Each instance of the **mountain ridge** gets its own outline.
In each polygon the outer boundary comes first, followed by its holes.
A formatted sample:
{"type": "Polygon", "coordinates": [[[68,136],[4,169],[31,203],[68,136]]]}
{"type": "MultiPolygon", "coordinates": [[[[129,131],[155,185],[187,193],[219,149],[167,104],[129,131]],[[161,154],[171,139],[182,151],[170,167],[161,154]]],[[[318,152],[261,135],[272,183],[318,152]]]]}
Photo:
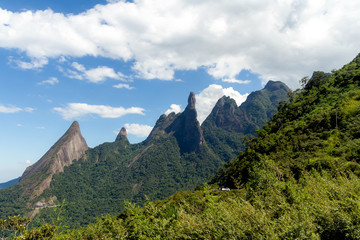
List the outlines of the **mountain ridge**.
{"type": "Polygon", "coordinates": [[[75,237],[79,239],[89,238],[96,239],[118,236],[137,239],[306,239],[359,239],[360,219],[360,73],[360,54],[353,61],[331,74],[316,72],[312,78],[306,80],[304,88],[290,93],[290,102],[280,104],[278,113],[257,132],[257,136],[247,141],[245,150],[221,168],[211,182],[212,186],[206,184],[195,191],[180,191],[163,201],[147,202],[144,207],[128,206],[126,210],[113,217],[105,217],[86,227],[59,235],[61,239],[75,237]]]}
{"type": "MultiPolygon", "coordinates": [[[[211,175],[215,174],[218,168],[235,156],[237,150],[224,139],[219,139],[231,154],[227,155],[217,152],[211,143],[204,137],[203,128],[197,120],[197,112],[195,106],[195,94],[191,92],[188,98],[188,104],[183,112],[175,114],[161,115],[146,140],[137,144],[130,144],[127,138],[127,132],[125,128],[121,128],[114,142],[104,143],[94,148],[87,149],[85,154],[63,167],[54,175],[45,168],[41,171],[34,172],[47,179],[41,189],[25,204],[29,209],[35,206],[46,206],[59,204],[65,200],[71,203],[65,207],[69,219],[77,219],[78,224],[82,225],[93,221],[93,217],[108,213],[115,213],[124,209],[124,201],[131,201],[141,205],[146,202],[146,196],[152,199],[164,199],[179,190],[186,189],[193,189],[198,185],[208,180],[211,175]]],[[[58,142],[66,142],[67,133],[32,167],[27,170],[22,181],[29,180],[28,185],[19,183],[11,189],[22,188],[29,189],[31,170],[36,169],[42,169],[38,166],[46,166],[48,155],[55,156],[58,142]]],[[[41,213],[36,215],[35,222],[46,221],[51,214],[51,209],[36,209],[41,213]]],[[[74,122],[67,132],[80,132],[78,123],[74,122]]],[[[220,128],[214,133],[226,136],[225,130],[220,128]]],[[[20,207],[24,198],[20,201],[15,201],[20,207]]]]}
{"type": "Polygon", "coordinates": [[[45,189],[50,187],[50,185],[53,175],[64,171],[64,167],[71,165],[73,161],[78,159],[83,156],[83,155],[88,148],[87,144],[84,138],[82,137],[79,125],[77,121],[74,121],[72,124],[62,137],[41,157],[39,161],[30,166],[25,170],[20,179],[19,183],[27,188],[27,193],[31,195],[31,199],[41,194],[45,189]],[[41,175],[41,178],[38,178],[39,174],[41,175]],[[33,179],[35,175],[37,179],[33,179]]]}
{"type": "Polygon", "coordinates": [[[231,159],[236,156],[239,150],[244,150],[244,145],[243,138],[246,136],[250,137],[256,135],[254,131],[258,130],[277,112],[279,103],[288,101],[288,94],[290,90],[284,83],[277,81],[269,81],[262,90],[252,92],[242,104],[238,107],[235,101],[229,97],[224,96],[220,98],[209,115],[202,124],[202,127],[205,139],[211,149],[223,158],[230,160],[231,159]],[[225,142],[228,144],[223,144],[225,142]]]}
{"type": "Polygon", "coordinates": [[[2,189],[8,187],[17,183],[17,181],[18,183],[21,177],[19,177],[14,179],[13,179],[3,183],[0,183],[0,189],[2,189]]]}

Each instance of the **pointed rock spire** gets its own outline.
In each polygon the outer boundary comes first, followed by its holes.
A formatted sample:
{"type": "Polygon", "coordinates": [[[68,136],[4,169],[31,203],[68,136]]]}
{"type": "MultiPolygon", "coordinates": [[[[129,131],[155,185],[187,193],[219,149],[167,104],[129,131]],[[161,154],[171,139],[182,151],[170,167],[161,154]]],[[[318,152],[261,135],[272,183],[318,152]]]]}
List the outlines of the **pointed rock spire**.
{"type": "Polygon", "coordinates": [[[199,123],[197,119],[197,113],[195,107],[196,100],[194,92],[190,92],[188,100],[188,104],[183,113],[180,114],[166,130],[167,133],[175,136],[179,145],[181,152],[189,152],[198,151],[199,147],[204,141],[202,131],[199,123]]]}
{"type": "Polygon", "coordinates": [[[129,142],[127,136],[127,130],[123,127],[122,127],[119,133],[116,138],[115,142],[122,142],[128,144],[129,144],[129,142]]]}
{"type": "Polygon", "coordinates": [[[188,98],[188,104],[186,108],[190,109],[194,109],[195,111],[195,106],[196,102],[195,95],[193,92],[190,92],[190,94],[188,98]]]}
{"type": "Polygon", "coordinates": [[[80,159],[85,153],[88,148],[87,144],[82,135],[80,129],[78,121],[74,121],[70,127],[65,133],[48,151],[41,159],[31,166],[26,169],[21,178],[20,183],[26,186],[28,193],[35,197],[41,194],[46,188],[50,187],[50,183],[53,175],[60,172],[64,172],[64,167],[72,164],[74,160],[80,159]],[[36,178],[31,177],[32,175],[36,175],[36,178]]]}

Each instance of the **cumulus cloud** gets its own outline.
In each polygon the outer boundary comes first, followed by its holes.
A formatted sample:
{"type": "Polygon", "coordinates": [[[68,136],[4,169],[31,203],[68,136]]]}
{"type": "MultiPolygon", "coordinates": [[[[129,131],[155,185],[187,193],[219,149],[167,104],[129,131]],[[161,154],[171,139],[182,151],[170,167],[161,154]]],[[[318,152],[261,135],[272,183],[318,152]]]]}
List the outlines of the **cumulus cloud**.
{"type": "Polygon", "coordinates": [[[173,112],[176,113],[182,112],[181,111],[181,105],[173,104],[171,104],[170,108],[164,113],[167,115],[173,112]]]}
{"type": "Polygon", "coordinates": [[[59,81],[56,77],[52,77],[47,80],[42,81],[37,83],[39,85],[46,85],[44,84],[54,85],[60,82],[59,81]]]}
{"type": "Polygon", "coordinates": [[[200,123],[201,124],[211,112],[216,103],[220,98],[224,96],[228,96],[232,98],[236,101],[237,105],[239,105],[246,100],[248,94],[241,94],[237,91],[235,90],[231,87],[227,88],[223,88],[221,85],[213,84],[212,84],[197,95],[196,96],[196,109],[198,114],[197,118],[200,123]]]}
{"type": "Polygon", "coordinates": [[[106,66],[100,66],[96,68],[88,69],[85,68],[85,66],[74,61],[71,65],[74,70],[67,69],[66,74],[66,75],[71,78],[78,79],[80,80],[85,79],[93,83],[101,83],[107,80],[108,79],[115,79],[120,80],[125,78],[125,76],[120,72],[115,72],[115,70],[106,66]]]}
{"type": "Polygon", "coordinates": [[[128,114],[137,114],[144,115],[144,109],[137,107],[126,108],[122,107],[116,107],[101,105],[92,105],[84,103],[68,103],[66,107],[63,108],[59,107],[53,108],[53,110],[61,115],[65,120],[69,120],[85,116],[91,114],[100,116],[102,118],[118,118],[128,114]]]}
{"type": "MultiPolygon", "coordinates": [[[[200,67],[205,67],[210,75],[219,79],[233,79],[243,69],[248,69],[265,79],[282,80],[291,86],[297,85],[298,80],[316,70],[330,71],[348,61],[356,55],[360,48],[360,31],[353,31],[360,28],[360,21],[358,21],[359,1],[300,1],[296,0],[282,1],[277,0],[239,1],[220,1],[216,0],[200,1],[174,0],[170,1],[156,0],[120,1],[110,0],[105,4],[96,6],[83,13],[66,15],[61,13],[56,13],[51,10],[13,12],[0,8],[0,47],[16,49],[26,53],[31,62],[19,62],[19,66],[27,69],[40,67],[47,63],[47,58],[80,57],[86,56],[101,57],[133,61],[133,69],[139,77],[150,79],[156,78],[166,80],[174,79],[175,70],[194,70],[200,67]]],[[[96,82],[103,81],[104,77],[115,76],[110,69],[98,69],[88,78],[96,82]]]]}
{"type": "Polygon", "coordinates": [[[128,84],[126,84],[120,83],[115,85],[112,87],[120,89],[123,88],[130,90],[134,89],[134,87],[132,87],[128,84]]]}
{"type": "Polygon", "coordinates": [[[129,124],[130,123],[126,123],[124,126],[127,131],[127,133],[134,135],[138,137],[147,137],[150,133],[153,128],[153,127],[146,125],[139,124],[135,123],[129,124]]]}
{"type": "Polygon", "coordinates": [[[223,82],[232,83],[243,84],[247,84],[251,82],[251,80],[240,80],[233,78],[225,78],[227,79],[222,79],[223,82]]]}
{"type": "Polygon", "coordinates": [[[25,70],[34,69],[40,69],[43,67],[48,64],[48,59],[44,57],[34,58],[32,58],[30,62],[23,61],[18,59],[13,59],[15,58],[11,57],[9,59],[11,63],[13,63],[18,67],[25,70]]]}
{"type": "Polygon", "coordinates": [[[32,112],[36,109],[30,107],[20,108],[21,107],[11,106],[13,105],[8,106],[2,105],[0,103],[0,113],[4,113],[8,114],[21,112],[25,111],[23,112],[32,112]]]}

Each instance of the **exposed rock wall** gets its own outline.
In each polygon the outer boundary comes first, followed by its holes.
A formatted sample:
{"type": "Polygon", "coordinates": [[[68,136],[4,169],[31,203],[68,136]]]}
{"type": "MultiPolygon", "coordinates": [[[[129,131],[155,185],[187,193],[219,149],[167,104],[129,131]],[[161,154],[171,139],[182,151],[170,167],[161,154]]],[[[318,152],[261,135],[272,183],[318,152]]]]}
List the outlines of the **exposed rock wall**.
{"type": "Polygon", "coordinates": [[[50,149],[41,159],[31,166],[26,169],[21,178],[20,183],[26,187],[26,191],[31,194],[32,197],[35,197],[41,194],[45,189],[50,187],[51,180],[53,175],[60,172],[64,172],[64,167],[72,164],[74,160],[80,159],[84,154],[88,148],[87,144],[81,134],[80,128],[78,122],[75,121],[67,131],[50,149]]]}

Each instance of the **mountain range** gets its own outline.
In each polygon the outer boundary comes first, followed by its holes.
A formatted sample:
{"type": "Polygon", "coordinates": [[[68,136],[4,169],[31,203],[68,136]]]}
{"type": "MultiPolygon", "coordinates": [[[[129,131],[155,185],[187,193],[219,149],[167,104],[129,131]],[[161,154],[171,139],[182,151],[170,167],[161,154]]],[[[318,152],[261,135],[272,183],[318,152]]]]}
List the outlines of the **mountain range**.
{"type": "Polygon", "coordinates": [[[0,189],[2,189],[8,187],[17,183],[20,179],[20,177],[3,183],[0,183],[0,189]]]}
{"type": "MultiPolygon", "coordinates": [[[[360,53],[355,59],[340,69],[327,73],[316,71],[311,78],[302,78],[303,88],[288,93],[289,100],[279,104],[277,113],[252,137],[245,137],[244,150],[223,165],[210,180],[192,190],[179,191],[164,200],[146,201],[142,207],[132,203],[126,203],[126,209],[115,215],[107,215],[97,219],[95,223],[67,231],[55,231],[65,225],[60,221],[50,224],[49,219],[39,227],[25,230],[26,225],[20,223],[22,239],[32,239],[37,236],[59,239],[359,239],[360,233],[360,78],[360,53]]],[[[182,156],[188,154],[198,156],[202,148],[211,152],[211,148],[206,149],[207,143],[203,130],[204,141],[194,141],[199,144],[195,151],[188,153],[183,149],[182,154],[173,129],[182,129],[180,124],[173,125],[178,115],[174,114],[171,118],[163,115],[159,120],[159,128],[149,140],[141,143],[150,148],[139,149],[140,155],[157,146],[153,141],[168,138],[173,140],[178,147],[177,151],[182,156]]],[[[128,143],[124,128],[117,138],[121,143],[122,149],[127,149],[132,145],[128,143]]],[[[64,169],[63,173],[54,174],[51,184],[50,191],[57,179],[82,160],[80,159],[64,169]]],[[[140,162],[141,156],[127,163],[126,167],[131,168],[140,162]]],[[[229,126],[220,120],[225,119],[234,119],[234,116],[223,116],[217,123],[221,126],[229,126]]],[[[74,224],[78,221],[72,215],[66,215],[67,222],[74,224]]],[[[85,176],[80,172],[73,171],[79,174],[78,181],[85,176]]],[[[224,98],[217,103],[226,106],[224,98]]],[[[16,184],[6,189],[15,188],[20,184],[16,184]]],[[[227,112],[219,109],[212,112],[227,112]]],[[[177,135],[180,139],[187,134],[177,135]]],[[[106,153],[100,149],[96,153],[106,153]]],[[[13,220],[0,220],[4,223],[13,220]]],[[[106,197],[99,204],[105,203],[106,197]]],[[[17,216],[16,220],[24,221],[17,216]]],[[[201,134],[196,139],[202,139],[201,134]]],[[[89,151],[83,156],[88,156],[89,151]]]]}
{"type": "MultiPolygon", "coordinates": [[[[128,203],[126,210],[115,216],[106,216],[85,227],[58,234],[53,233],[56,239],[215,239],[360,239],[360,80],[360,53],[355,59],[341,69],[326,73],[318,71],[310,78],[305,78],[303,88],[289,93],[289,102],[280,104],[277,114],[257,132],[257,136],[247,140],[243,151],[224,165],[210,181],[194,191],[180,191],[162,201],[148,202],[141,208],[128,203]]],[[[32,233],[42,229],[39,228],[28,232],[32,233]]]]}
{"type": "Polygon", "coordinates": [[[137,144],[129,144],[125,127],[121,129],[114,142],[104,143],[94,148],[89,148],[81,134],[79,124],[75,121],[66,132],[39,161],[25,170],[19,182],[0,191],[0,217],[21,214],[26,214],[35,218],[34,223],[49,220],[53,211],[52,207],[61,203],[65,203],[65,213],[69,223],[81,225],[91,222],[96,217],[108,213],[113,214],[123,210],[125,201],[142,205],[149,199],[154,200],[163,199],[180,190],[192,189],[208,180],[225,163],[236,156],[239,150],[244,149],[243,137],[255,134],[276,112],[279,102],[287,101],[289,89],[286,85],[280,82],[269,81],[264,89],[251,93],[248,98],[241,106],[237,106],[234,100],[227,97],[221,97],[210,114],[201,126],[197,120],[197,113],[195,107],[195,93],[190,93],[187,106],[183,112],[160,116],[151,132],[145,141],[137,144]]]}

